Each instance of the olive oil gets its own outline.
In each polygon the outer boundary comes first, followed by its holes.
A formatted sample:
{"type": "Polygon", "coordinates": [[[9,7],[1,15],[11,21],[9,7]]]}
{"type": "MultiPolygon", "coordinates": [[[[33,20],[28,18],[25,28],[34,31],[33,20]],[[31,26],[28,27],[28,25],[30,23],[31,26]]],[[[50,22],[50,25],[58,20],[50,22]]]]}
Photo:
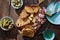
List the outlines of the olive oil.
{"type": "Polygon", "coordinates": [[[44,39],[49,39],[47,40],[54,39],[55,35],[53,31],[51,30],[46,30],[43,35],[44,37],[44,39]]]}

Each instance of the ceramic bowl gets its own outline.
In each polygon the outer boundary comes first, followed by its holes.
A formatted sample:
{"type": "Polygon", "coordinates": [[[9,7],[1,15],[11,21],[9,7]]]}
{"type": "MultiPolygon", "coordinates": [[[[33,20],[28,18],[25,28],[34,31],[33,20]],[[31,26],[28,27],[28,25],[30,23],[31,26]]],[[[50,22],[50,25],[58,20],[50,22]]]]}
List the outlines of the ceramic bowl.
{"type": "Polygon", "coordinates": [[[13,28],[13,25],[12,26],[10,29],[7,29],[2,27],[2,23],[1,23],[4,18],[8,18],[12,20],[12,22],[14,25],[14,22],[12,18],[7,16],[6,16],[2,18],[0,22],[0,25],[1,29],[7,31],[13,28]]]}
{"type": "Polygon", "coordinates": [[[19,1],[21,2],[21,6],[19,7],[15,7],[13,4],[13,0],[11,0],[11,6],[16,9],[18,9],[22,7],[23,5],[23,0],[19,1]]]}
{"type": "Polygon", "coordinates": [[[55,34],[52,30],[48,29],[44,31],[43,36],[45,40],[53,40],[55,38],[55,34]],[[50,35],[49,36],[49,34],[50,34],[50,35]],[[48,37],[49,37],[49,38],[48,39],[48,37]]]}

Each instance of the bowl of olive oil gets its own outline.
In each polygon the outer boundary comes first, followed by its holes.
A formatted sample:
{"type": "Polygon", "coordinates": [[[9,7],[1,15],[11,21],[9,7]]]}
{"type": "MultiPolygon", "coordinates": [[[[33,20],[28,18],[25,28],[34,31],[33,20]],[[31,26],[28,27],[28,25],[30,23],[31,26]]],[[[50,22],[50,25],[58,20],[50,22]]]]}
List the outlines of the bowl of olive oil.
{"type": "Polygon", "coordinates": [[[55,38],[55,34],[52,30],[48,29],[49,30],[44,31],[43,36],[45,40],[53,40],[55,38]]]}

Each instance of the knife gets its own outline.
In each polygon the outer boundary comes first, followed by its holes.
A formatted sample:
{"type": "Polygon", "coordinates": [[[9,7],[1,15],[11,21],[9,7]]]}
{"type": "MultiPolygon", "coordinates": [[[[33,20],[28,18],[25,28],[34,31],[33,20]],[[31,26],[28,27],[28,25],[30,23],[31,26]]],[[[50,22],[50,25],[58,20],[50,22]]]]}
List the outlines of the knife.
{"type": "Polygon", "coordinates": [[[53,13],[53,15],[51,16],[53,16],[60,11],[60,9],[59,7],[55,13],[53,13]]]}

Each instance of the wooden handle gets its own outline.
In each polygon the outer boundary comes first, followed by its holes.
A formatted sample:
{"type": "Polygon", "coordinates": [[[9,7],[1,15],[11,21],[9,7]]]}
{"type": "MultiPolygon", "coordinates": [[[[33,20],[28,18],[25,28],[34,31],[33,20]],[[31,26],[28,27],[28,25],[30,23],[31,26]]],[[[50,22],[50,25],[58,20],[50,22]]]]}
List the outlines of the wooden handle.
{"type": "Polygon", "coordinates": [[[39,0],[39,4],[43,2],[45,0],[39,0]]]}

